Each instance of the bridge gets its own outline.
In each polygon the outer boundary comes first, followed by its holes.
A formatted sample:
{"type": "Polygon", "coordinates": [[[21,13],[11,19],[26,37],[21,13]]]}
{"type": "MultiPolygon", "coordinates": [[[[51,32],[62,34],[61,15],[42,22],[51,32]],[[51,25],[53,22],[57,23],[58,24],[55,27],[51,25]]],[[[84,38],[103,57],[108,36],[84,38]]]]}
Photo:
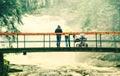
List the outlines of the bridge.
{"type": "Polygon", "coordinates": [[[6,53],[22,53],[22,51],[25,56],[27,52],[109,52],[120,53],[120,32],[72,32],[70,33],[0,33],[0,46],[1,44],[0,49],[0,74],[3,74],[4,72],[4,59],[3,61],[4,57],[3,54],[6,53]],[[88,47],[76,47],[76,43],[74,42],[74,38],[72,37],[73,33],[75,35],[85,34],[86,38],[87,36],[87,41],[88,47]],[[65,41],[64,36],[65,34],[69,34],[71,35],[70,38],[71,47],[66,47],[65,45],[65,41]],[[58,48],[56,46],[56,34],[60,34],[62,35],[61,46],[62,47],[58,48]]]}
{"type": "Polygon", "coordinates": [[[61,46],[62,47],[58,48],[56,46],[56,34],[59,34],[57,33],[0,33],[0,36],[4,38],[0,40],[0,44],[3,45],[5,45],[0,48],[0,53],[16,53],[25,52],[23,53],[28,52],[120,52],[120,32],[73,32],[69,33],[58,33],[62,35],[61,46]],[[86,38],[87,38],[87,42],[88,46],[87,48],[85,47],[76,47],[76,43],[74,42],[74,38],[72,37],[73,33],[75,35],[85,34],[86,38]],[[71,35],[70,38],[71,47],[66,47],[65,45],[65,41],[64,36],[65,34],[69,34],[71,35]],[[5,38],[8,38],[8,40],[5,40],[5,38]],[[14,39],[14,40],[12,39],[13,37],[14,39]],[[4,46],[7,45],[9,46],[4,46]]]}

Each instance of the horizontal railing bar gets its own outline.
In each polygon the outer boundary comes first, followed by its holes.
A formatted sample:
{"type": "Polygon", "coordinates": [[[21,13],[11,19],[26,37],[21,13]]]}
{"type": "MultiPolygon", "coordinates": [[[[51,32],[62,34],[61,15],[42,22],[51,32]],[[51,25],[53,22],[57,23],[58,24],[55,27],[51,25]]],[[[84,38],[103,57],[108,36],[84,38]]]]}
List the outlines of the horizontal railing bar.
{"type": "MultiPolygon", "coordinates": [[[[120,42],[120,40],[97,40],[98,42],[102,41],[100,42],[120,42]]],[[[16,43],[17,41],[4,41],[0,41],[0,43],[10,43],[8,42],[16,43]]],[[[96,40],[88,40],[85,42],[96,42],[96,40]]],[[[26,42],[44,42],[42,41],[25,41],[26,42]]],[[[51,40],[50,42],[57,42],[56,41],[56,40],[51,40]]],[[[61,42],[65,42],[65,40],[61,40],[61,42]]],[[[18,41],[18,42],[22,43],[20,42],[25,42],[23,41],[18,41]]],[[[47,42],[48,42],[50,41],[48,40],[44,41],[47,42]]],[[[71,40],[71,42],[74,42],[74,40],[71,40]]]]}
{"type": "MultiPolygon", "coordinates": [[[[99,41],[104,42],[120,42],[120,40],[97,40],[97,42],[101,42],[99,41]]],[[[88,40],[85,42],[96,42],[96,40],[88,40]]]]}
{"type": "MultiPolygon", "coordinates": [[[[0,41],[0,43],[9,42],[18,42],[16,41],[0,41]]],[[[43,42],[43,40],[39,41],[34,41],[37,42],[43,42]]],[[[27,42],[32,42],[30,41],[35,42],[31,40],[29,41],[24,41],[27,42]]],[[[57,41],[55,40],[50,40],[52,42],[57,41]]],[[[17,41],[20,42],[25,42],[23,41],[17,41]]],[[[49,41],[49,40],[45,40],[48,41],[49,41]]],[[[64,41],[66,40],[61,40],[64,41]]]]}
{"type": "Polygon", "coordinates": [[[120,34],[120,32],[75,32],[65,33],[67,32],[59,33],[21,33],[23,32],[17,33],[10,33],[6,32],[4,33],[0,33],[0,35],[4,35],[5,36],[9,35],[13,36],[14,35],[50,35],[63,34],[61,35],[70,34],[77,34],[75,35],[79,34],[77,35],[82,34],[120,34]]]}

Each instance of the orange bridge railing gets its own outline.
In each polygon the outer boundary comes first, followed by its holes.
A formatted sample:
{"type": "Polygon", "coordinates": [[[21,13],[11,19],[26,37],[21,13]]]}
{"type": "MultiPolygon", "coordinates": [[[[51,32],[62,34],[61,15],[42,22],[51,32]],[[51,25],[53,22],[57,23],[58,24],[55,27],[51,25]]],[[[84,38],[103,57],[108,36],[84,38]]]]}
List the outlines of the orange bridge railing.
{"type": "MultiPolygon", "coordinates": [[[[10,37],[15,36],[16,38],[15,40],[11,40],[10,38],[7,40],[3,40],[5,39],[0,40],[0,43],[3,44],[3,43],[5,44],[9,44],[9,46],[6,47],[9,48],[10,48],[11,43],[12,44],[14,44],[13,48],[26,47],[56,47],[56,39],[55,35],[58,34],[58,33],[1,33],[0,34],[1,37],[6,37],[6,36],[10,37]]],[[[87,38],[87,42],[90,48],[91,47],[102,47],[100,48],[105,47],[120,47],[120,32],[72,32],[68,33],[64,32],[65,33],[59,33],[60,34],[62,35],[62,39],[61,43],[62,47],[65,47],[65,41],[63,36],[66,34],[70,34],[71,38],[70,39],[71,43],[71,47],[76,47],[74,42],[74,38],[72,38],[73,33],[75,35],[85,34],[85,35],[87,38]]]]}

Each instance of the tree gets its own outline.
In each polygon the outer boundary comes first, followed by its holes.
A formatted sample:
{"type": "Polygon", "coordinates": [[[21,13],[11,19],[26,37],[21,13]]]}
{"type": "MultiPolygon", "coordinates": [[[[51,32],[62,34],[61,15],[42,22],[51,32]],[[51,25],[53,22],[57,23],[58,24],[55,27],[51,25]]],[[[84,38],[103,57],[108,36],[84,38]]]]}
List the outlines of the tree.
{"type": "MultiPolygon", "coordinates": [[[[119,29],[120,25],[120,0],[108,0],[110,5],[111,5],[115,8],[113,9],[117,11],[111,16],[112,18],[112,24],[111,31],[120,31],[120,27],[119,29]]],[[[120,39],[120,35],[113,35],[111,38],[111,39],[115,40],[119,39],[118,40],[120,39]]],[[[117,47],[116,43],[111,44],[116,47],[117,47]]]]}
{"type": "Polygon", "coordinates": [[[30,13],[34,10],[38,8],[38,2],[39,4],[38,0],[20,0],[20,1],[22,8],[23,12],[26,12],[24,13],[29,12],[30,13]]]}
{"type": "MultiPolygon", "coordinates": [[[[50,7],[53,6],[54,2],[55,2],[55,0],[41,0],[42,3],[42,6],[44,6],[44,7],[50,7]]],[[[56,1],[57,1],[57,0],[56,1]]]]}
{"type": "Polygon", "coordinates": [[[114,6],[114,8],[117,12],[116,13],[112,15],[112,21],[114,30],[112,31],[120,31],[119,26],[120,28],[120,0],[108,0],[110,4],[114,6]]]}
{"type": "Polygon", "coordinates": [[[19,31],[15,25],[16,22],[20,24],[22,24],[21,18],[21,14],[22,14],[20,5],[18,0],[0,0],[0,25],[1,27],[5,27],[8,32],[19,32],[19,31]]]}
{"type": "MultiPolygon", "coordinates": [[[[7,29],[6,30],[6,32],[19,32],[19,31],[15,25],[15,23],[22,24],[21,18],[22,12],[21,11],[21,7],[19,1],[20,0],[0,0],[0,29],[1,27],[0,32],[3,32],[2,29],[3,28],[7,29]]],[[[3,76],[7,76],[7,74],[4,68],[3,55],[3,53],[0,53],[0,75],[3,76]]],[[[13,38],[15,37],[10,37],[13,38]]]]}

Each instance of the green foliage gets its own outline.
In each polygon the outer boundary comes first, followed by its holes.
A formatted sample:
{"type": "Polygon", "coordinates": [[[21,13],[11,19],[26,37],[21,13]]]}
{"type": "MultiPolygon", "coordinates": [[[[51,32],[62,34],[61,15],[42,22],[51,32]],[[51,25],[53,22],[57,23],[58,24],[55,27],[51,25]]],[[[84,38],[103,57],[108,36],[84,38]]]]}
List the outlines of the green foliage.
{"type": "Polygon", "coordinates": [[[37,9],[40,5],[38,7],[38,1],[36,0],[20,0],[20,3],[22,7],[22,11],[25,13],[31,13],[37,9]]]}
{"type": "Polygon", "coordinates": [[[79,27],[79,30],[76,31],[78,31],[84,29],[86,29],[83,31],[88,31],[89,28],[89,31],[94,31],[92,30],[101,31],[111,31],[112,26],[113,28],[112,21],[112,15],[116,12],[116,8],[106,0],[90,0],[92,1],[86,0],[56,0],[55,4],[54,2],[52,8],[41,8],[40,7],[39,12],[42,16],[43,14],[59,16],[66,20],[67,25],[75,27],[79,27]]]}
{"type": "MultiPolygon", "coordinates": [[[[113,6],[116,11],[112,14],[111,19],[112,24],[111,31],[120,31],[120,27],[119,29],[120,25],[120,0],[108,0],[109,4],[113,6]]],[[[117,37],[112,36],[114,37],[111,37],[111,39],[118,40],[120,39],[120,35],[115,36],[117,37]]],[[[112,44],[112,45],[116,46],[116,43],[112,44]]]]}
{"type": "Polygon", "coordinates": [[[4,67],[8,73],[9,70],[9,68],[10,62],[8,60],[4,59],[4,67]]]}
{"type": "MultiPolygon", "coordinates": [[[[22,15],[21,6],[19,0],[0,0],[0,32],[20,32],[19,29],[18,29],[16,24],[23,24],[22,21],[22,17],[21,19],[22,15]],[[7,30],[4,31],[1,29],[5,28],[7,30]]],[[[4,40],[5,38],[9,41],[11,41],[15,40],[15,37],[13,36],[5,36],[7,37],[3,38],[4,40]]],[[[8,44],[11,45],[11,44],[12,43],[8,44]]]]}
{"type": "Polygon", "coordinates": [[[85,31],[84,29],[88,27],[89,27],[91,20],[89,17],[87,17],[84,22],[83,27],[82,25],[82,30],[85,31]]]}
{"type": "Polygon", "coordinates": [[[9,61],[8,61],[4,59],[4,65],[3,70],[4,68],[3,73],[3,75],[1,76],[8,76],[9,68],[9,61]]]}
{"type": "MultiPolygon", "coordinates": [[[[22,7],[22,10],[25,14],[26,12],[29,13],[35,13],[39,14],[38,13],[42,15],[43,14],[54,15],[58,15],[62,17],[66,20],[68,25],[73,26],[73,27],[76,26],[80,27],[80,30],[84,28],[85,29],[91,29],[88,31],[91,31],[95,29],[96,29],[96,31],[119,31],[120,29],[117,28],[120,26],[119,15],[120,11],[120,0],[90,0],[92,1],[86,0],[53,0],[53,2],[54,3],[51,3],[52,0],[20,0],[20,3],[22,7]],[[51,6],[48,7],[50,8],[44,8],[42,7],[46,7],[51,4],[52,4],[54,4],[51,6]],[[117,18],[115,19],[113,19],[114,15],[115,13],[117,16],[117,18]],[[116,28],[113,30],[114,26],[116,28]],[[116,22],[117,20],[117,24],[116,22]],[[36,11],[37,10],[39,11],[36,11]]],[[[83,30],[86,31],[88,30],[83,30]]]]}
{"type": "MultiPolygon", "coordinates": [[[[108,0],[109,2],[109,4],[113,5],[118,12],[116,13],[120,13],[120,0],[108,0]]],[[[119,16],[120,16],[120,15],[119,14],[119,16]]]]}
{"type": "Polygon", "coordinates": [[[18,24],[22,24],[21,17],[22,12],[21,11],[21,7],[19,1],[20,0],[0,0],[0,26],[5,27],[6,27],[7,31],[10,32],[16,32],[20,31],[16,28],[18,27],[15,27],[15,22],[20,23],[18,24]]]}

